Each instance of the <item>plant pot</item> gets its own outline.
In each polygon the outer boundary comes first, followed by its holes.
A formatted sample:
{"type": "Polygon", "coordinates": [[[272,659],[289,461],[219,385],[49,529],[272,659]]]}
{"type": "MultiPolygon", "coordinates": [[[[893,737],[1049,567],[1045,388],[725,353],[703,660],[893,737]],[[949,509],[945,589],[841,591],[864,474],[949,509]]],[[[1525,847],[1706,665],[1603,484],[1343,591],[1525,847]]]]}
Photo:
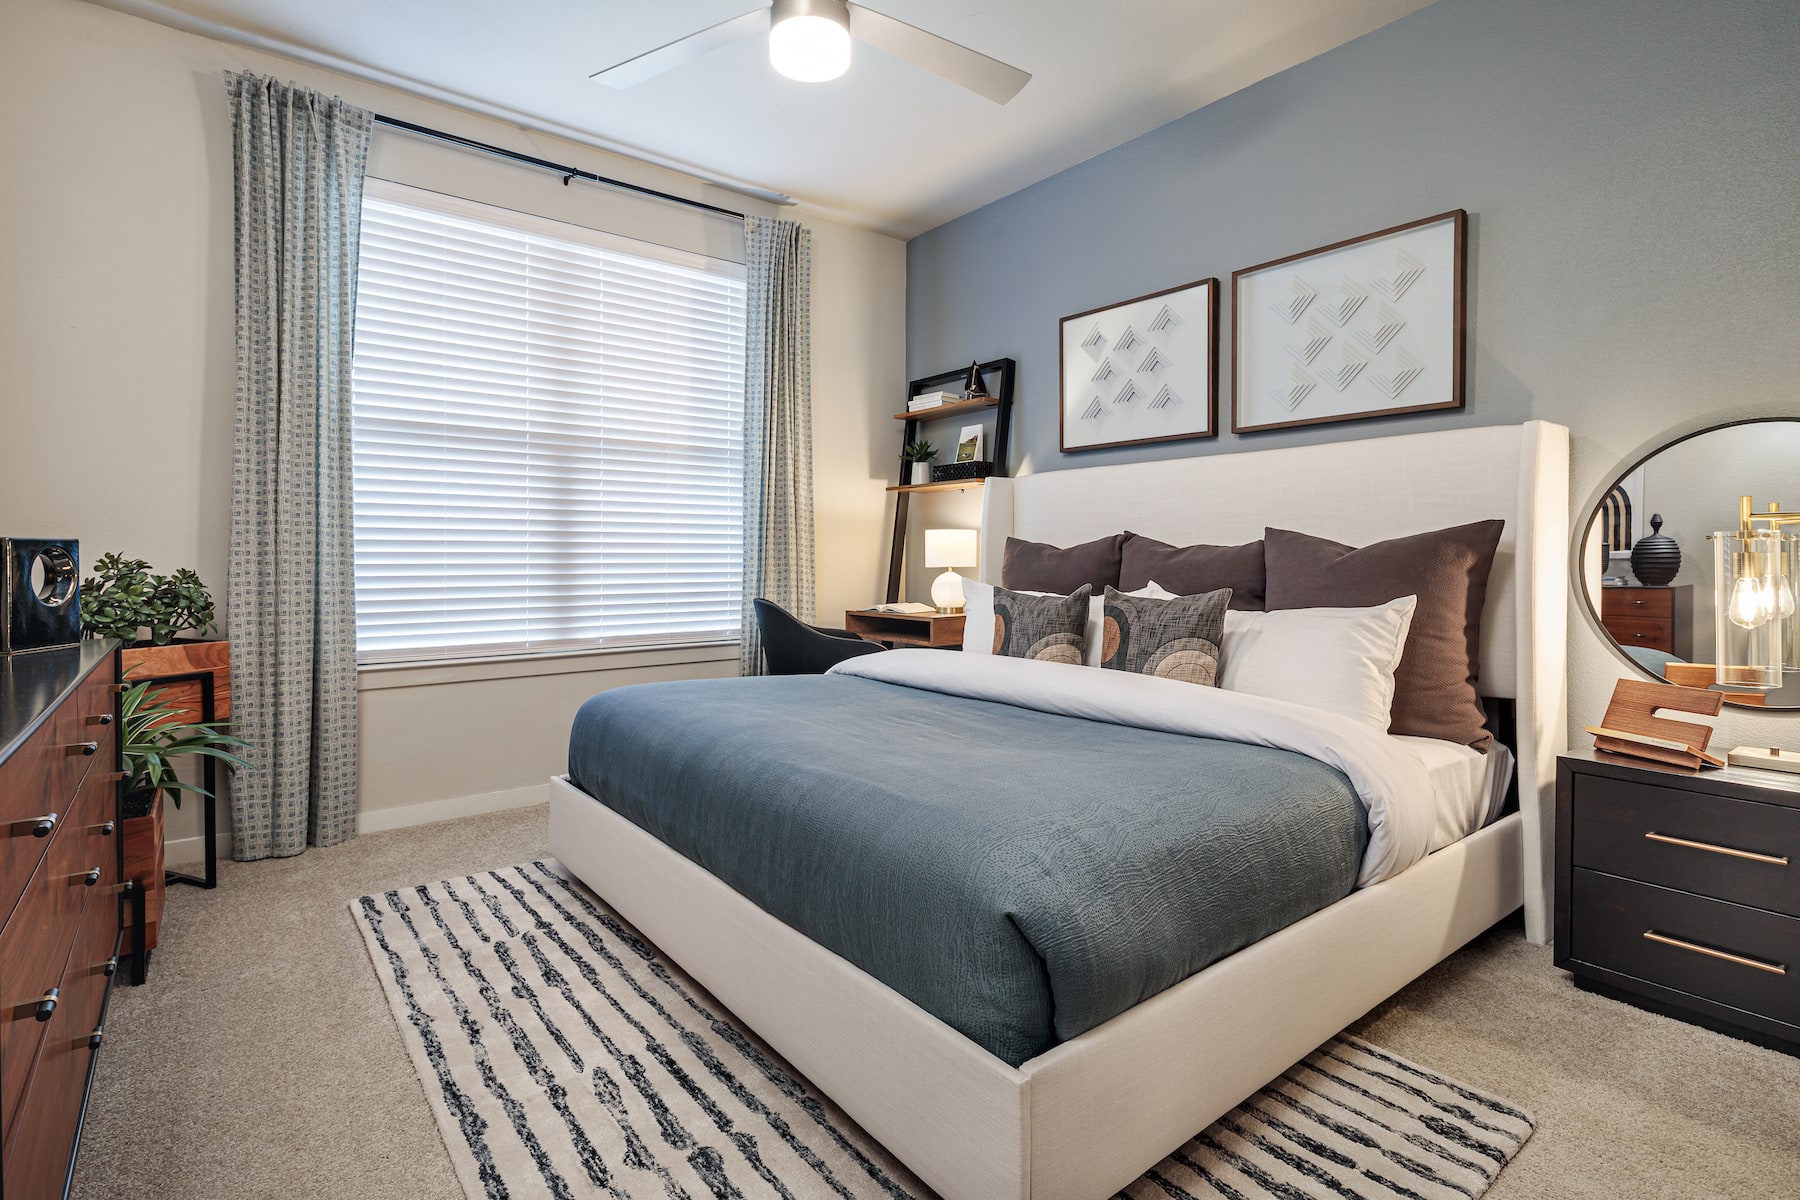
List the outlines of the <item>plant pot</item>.
{"type": "MultiPolygon", "coordinates": [[[[145,943],[147,950],[156,947],[164,899],[164,809],[162,792],[154,792],[146,802],[142,797],[126,796],[121,802],[121,814],[148,809],[141,816],[124,816],[120,823],[123,878],[137,881],[144,889],[145,943]]],[[[135,923],[136,906],[126,906],[126,925],[129,930],[135,923]]],[[[122,953],[135,948],[135,934],[125,934],[122,953]]]]}
{"type": "Polygon", "coordinates": [[[224,639],[192,640],[178,639],[165,646],[141,645],[121,650],[121,669],[126,683],[205,674],[211,675],[214,705],[210,718],[202,716],[202,683],[197,679],[180,679],[166,684],[165,702],[183,712],[186,721],[225,720],[230,717],[230,643],[224,639]]]}
{"type": "Polygon", "coordinates": [[[913,462],[908,464],[908,484],[913,485],[926,484],[932,482],[932,465],[928,462],[913,462]]]}

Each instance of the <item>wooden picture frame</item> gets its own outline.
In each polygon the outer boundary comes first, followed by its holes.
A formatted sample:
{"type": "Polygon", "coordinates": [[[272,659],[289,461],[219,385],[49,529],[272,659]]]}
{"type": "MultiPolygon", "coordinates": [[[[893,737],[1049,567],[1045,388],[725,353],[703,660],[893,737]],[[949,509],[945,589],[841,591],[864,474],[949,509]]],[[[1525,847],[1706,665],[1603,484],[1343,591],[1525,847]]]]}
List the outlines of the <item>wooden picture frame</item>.
{"type": "Polygon", "coordinates": [[[1232,276],[1232,430],[1245,433],[1465,407],[1467,213],[1456,209],[1235,271],[1232,276]]]}
{"type": "Polygon", "coordinates": [[[1210,277],[1063,317],[1059,324],[1059,446],[1063,453],[1217,436],[1219,304],[1219,280],[1210,277]]]}

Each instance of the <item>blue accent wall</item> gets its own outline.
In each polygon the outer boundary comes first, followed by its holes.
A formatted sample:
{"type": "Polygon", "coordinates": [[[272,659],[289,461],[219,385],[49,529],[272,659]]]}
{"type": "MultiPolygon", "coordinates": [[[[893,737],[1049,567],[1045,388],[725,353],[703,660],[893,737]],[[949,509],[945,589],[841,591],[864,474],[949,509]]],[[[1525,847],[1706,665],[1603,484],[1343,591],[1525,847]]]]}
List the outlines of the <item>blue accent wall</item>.
{"type": "Polygon", "coordinates": [[[913,240],[908,247],[908,371],[914,377],[1005,354],[1020,360],[1014,473],[1545,418],[1569,425],[1576,437],[1576,501],[1631,448],[1709,408],[1800,412],[1800,5],[1794,0],[1443,0],[913,240]],[[1238,437],[1229,433],[1232,270],[1460,206],[1471,214],[1467,407],[1464,411],[1370,420],[1238,437]],[[1063,316],[1210,275],[1222,280],[1219,438],[1067,455],[1058,452],[1058,320],[1063,316]]]}

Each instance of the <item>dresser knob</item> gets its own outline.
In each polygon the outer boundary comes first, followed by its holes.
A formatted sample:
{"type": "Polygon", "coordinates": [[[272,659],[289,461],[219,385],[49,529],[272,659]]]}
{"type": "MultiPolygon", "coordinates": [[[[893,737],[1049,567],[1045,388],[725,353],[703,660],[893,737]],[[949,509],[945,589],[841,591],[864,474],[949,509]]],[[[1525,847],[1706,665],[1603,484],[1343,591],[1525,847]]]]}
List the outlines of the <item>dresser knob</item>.
{"type": "Polygon", "coordinates": [[[109,712],[93,715],[88,718],[89,724],[96,724],[102,726],[110,726],[114,720],[114,714],[109,712]]]}
{"type": "Polygon", "coordinates": [[[97,1050],[100,1046],[104,1037],[104,1026],[95,1029],[86,1041],[87,1047],[92,1050],[97,1050]]]}
{"type": "Polygon", "coordinates": [[[36,1001],[33,1011],[34,1019],[39,1022],[46,1022],[50,1020],[56,1009],[60,992],[60,988],[51,988],[43,997],[36,1001]]]}
{"type": "Polygon", "coordinates": [[[53,812],[40,817],[30,818],[12,823],[11,832],[15,835],[28,834],[36,838],[47,838],[53,833],[59,821],[59,814],[53,812]]]}
{"type": "Polygon", "coordinates": [[[84,886],[90,887],[94,886],[99,882],[102,872],[100,867],[94,867],[78,876],[82,881],[84,886]]]}
{"type": "Polygon", "coordinates": [[[109,820],[97,827],[98,831],[101,836],[110,836],[115,832],[116,826],[116,821],[109,820]]]}
{"type": "Polygon", "coordinates": [[[116,974],[118,967],[118,956],[113,954],[105,963],[101,964],[99,969],[101,974],[109,978],[116,974]]]}
{"type": "Polygon", "coordinates": [[[99,746],[98,741],[89,741],[68,746],[66,753],[71,756],[91,756],[97,753],[99,746]]]}

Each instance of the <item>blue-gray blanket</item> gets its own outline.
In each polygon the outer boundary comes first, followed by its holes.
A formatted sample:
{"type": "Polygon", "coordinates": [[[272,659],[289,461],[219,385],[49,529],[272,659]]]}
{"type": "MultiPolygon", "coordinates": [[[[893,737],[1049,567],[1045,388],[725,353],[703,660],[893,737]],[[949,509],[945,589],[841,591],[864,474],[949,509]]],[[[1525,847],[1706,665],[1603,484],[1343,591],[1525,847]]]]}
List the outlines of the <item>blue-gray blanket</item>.
{"type": "Polygon", "coordinates": [[[1335,769],[1298,753],[1095,722],[850,677],[806,676],[672,682],[618,688],[586,701],[572,725],[569,772],[580,788],[718,877],[771,914],[874,976],[1015,1067],[1351,892],[1367,838],[1366,815],[1347,779],[1335,769]]]}

